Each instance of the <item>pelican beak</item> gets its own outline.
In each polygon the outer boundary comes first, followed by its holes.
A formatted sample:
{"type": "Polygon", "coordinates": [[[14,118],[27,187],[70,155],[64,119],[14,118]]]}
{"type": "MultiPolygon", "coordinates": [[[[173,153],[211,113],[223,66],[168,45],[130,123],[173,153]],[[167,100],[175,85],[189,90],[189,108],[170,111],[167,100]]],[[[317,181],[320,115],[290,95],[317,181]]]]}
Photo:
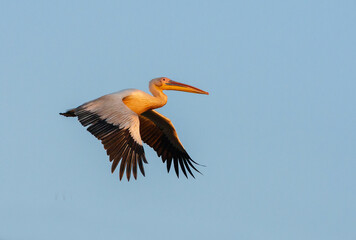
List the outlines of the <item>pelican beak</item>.
{"type": "Polygon", "coordinates": [[[162,87],[163,90],[172,90],[188,92],[200,94],[204,94],[209,95],[209,93],[207,92],[192,86],[185,84],[173,81],[174,80],[171,80],[163,86],[162,87]]]}

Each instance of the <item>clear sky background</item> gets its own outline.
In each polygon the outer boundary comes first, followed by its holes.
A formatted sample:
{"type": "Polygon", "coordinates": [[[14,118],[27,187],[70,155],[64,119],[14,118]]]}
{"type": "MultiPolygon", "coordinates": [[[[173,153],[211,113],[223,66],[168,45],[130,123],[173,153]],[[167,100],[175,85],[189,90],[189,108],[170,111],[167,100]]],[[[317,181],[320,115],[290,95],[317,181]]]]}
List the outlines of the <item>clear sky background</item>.
{"type": "Polygon", "coordinates": [[[9,240],[32,239],[40,240],[85,239],[232,239],[347,240],[356,239],[356,41],[356,4],[355,0],[331,1],[164,1],[0,1],[0,239],[9,240]],[[168,104],[159,111],[172,120],[185,147],[194,160],[207,166],[198,168],[203,172],[194,179],[177,178],[173,172],[167,174],[166,167],[151,148],[144,146],[149,163],[146,167],[146,177],[139,176],[137,181],[119,181],[118,173],[110,174],[110,164],[102,145],[75,120],[62,117],[58,113],[105,94],[127,88],[135,88],[148,91],[148,81],[161,75],[211,92],[209,96],[167,91],[168,104]]]}

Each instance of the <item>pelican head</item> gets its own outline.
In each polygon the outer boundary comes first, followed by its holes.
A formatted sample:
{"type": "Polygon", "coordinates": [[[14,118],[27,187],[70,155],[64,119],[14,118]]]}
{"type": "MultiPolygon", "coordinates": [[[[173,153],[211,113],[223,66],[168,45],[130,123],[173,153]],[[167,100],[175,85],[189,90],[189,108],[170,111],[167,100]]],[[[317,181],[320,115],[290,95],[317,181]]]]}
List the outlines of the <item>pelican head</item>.
{"type": "Polygon", "coordinates": [[[172,80],[166,77],[162,77],[153,79],[150,81],[150,85],[152,84],[162,90],[172,90],[188,92],[200,94],[204,94],[209,95],[209,93],[207,92],[192,86],[178,82],[172,80]]]}

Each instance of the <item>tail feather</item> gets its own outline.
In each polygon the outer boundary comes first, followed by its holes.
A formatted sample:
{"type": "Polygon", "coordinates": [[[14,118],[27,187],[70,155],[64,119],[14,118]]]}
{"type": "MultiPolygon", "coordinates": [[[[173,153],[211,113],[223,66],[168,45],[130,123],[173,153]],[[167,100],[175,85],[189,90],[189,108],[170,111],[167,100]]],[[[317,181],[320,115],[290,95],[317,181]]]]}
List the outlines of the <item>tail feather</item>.
{"type": "Polygon", "coordinates": [[[66,112],[64,113],[58,113],[61,115],[68,117],[76,117],[75,113],[75,109],[71,109],[66,112]]]}

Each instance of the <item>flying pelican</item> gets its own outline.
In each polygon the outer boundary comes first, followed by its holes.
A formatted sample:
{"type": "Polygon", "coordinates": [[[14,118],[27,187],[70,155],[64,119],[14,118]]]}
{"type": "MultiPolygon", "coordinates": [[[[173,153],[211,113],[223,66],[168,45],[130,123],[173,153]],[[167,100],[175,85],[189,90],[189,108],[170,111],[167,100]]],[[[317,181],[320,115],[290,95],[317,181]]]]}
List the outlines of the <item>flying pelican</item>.
{"type": "Polygon", "coordinates": [[[147,163],[144,152],[142,141],[146,143],[156,151],[158,156],[162,158],[163,163],[167,161],[167,171],[169,172],[173,161],[176,174],[179,179],[179,164],[181,170],[188,179],[186,168],[190,175],[194,178],[191,168],[200,173],[193,164],[197,164],[188,154],[180,141],[173,125],[169,119],[154,110],[163,106],[167,103],[167,97],[162,90],[174,90],[208,95],[209,93],[189,85],[177,82],[165,77],[152,79],[149,83],[149,89],[153,96],[136,89],[129,89],[106,95],[60,114],[67,117],[77,117],[81,124],[92,134],[102,142],[112,163],[111,172],[113,173],[121,160],[119,175],[121,181],[126,167],[126,175],[129,182],[132,169],[134,179],[137,179],[137,164],[143,176],[145,176],[143,162],[147,163]]]}

